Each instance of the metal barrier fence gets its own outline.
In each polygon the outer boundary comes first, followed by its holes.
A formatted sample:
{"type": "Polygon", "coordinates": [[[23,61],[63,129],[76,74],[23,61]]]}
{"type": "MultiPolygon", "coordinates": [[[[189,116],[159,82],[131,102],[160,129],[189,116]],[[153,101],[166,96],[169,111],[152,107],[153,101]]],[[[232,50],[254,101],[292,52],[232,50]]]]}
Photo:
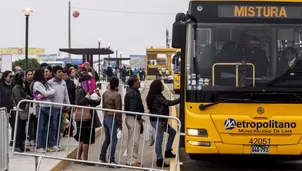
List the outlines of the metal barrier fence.
{"type": "Polygon", "coordinates": [[[8,117],[8,116],[6,108],[0,108],[0,127],[1,125],[0,138],[1,145],[0,148],[0,170],[3,171],[8,171],[9,169],[9,153],[8,149],[9,149],[8,145],[9,141],[9,137],[8,133],[9,127],[8,122],[9,124],[8,117]]]}
{"type": "MultiPolygon", "coordinates": [[[[181,124],[178,118],[169,116],[165,116],[146,113],[130,112],[127,111],[127,114],[132,114],[136,117],[142,117],[146,122],[138,122],[132,117],[125,116],[125,111],[108,109],[103,108],[55,103],[27,100],[23,100],[18,103],[16,118],[21,114],[20,105],[26,103],[30,105],[35,104],[41,106],[36,109],[37,113],[38,126],[36,134],[36,144],[38,145],[31,149],[26,143],[24,151],[20,152],[14,150],[20,139],[16,138],[17,128],[14,132],[13,155],[31,156],[36,158],[35,166],[36,170],[40,169],[41,162],[42,158],[62,160],[90,164],[100,165],[112,167],[120,167],[132,169],[155,171],[164,170],[165,168],[162,162],[162,167],[155,167],[156,164],[155,157],[160,158],[162,153],[162,145],[167,144],[168,148],[173,145],[173,138],[176,144],[176,149],[174,149],[176,162],[179,156],[178,152],[180,137],[180,130],[181,124]],[[68,135],[67,140],[64,140],[67,144],[60,143],[60,128],[63,124],[63,111],[66,109],[73,111],[71,115],[73,119],[77,119],[77,131],[76,135],[85,145],[77,141],[78,150],[76,159],[66,157],[75,140],[73,136],[68,135]],[[107,118],[100,124],[103,130],[99,140],[94,138],[95,127],[91,124],[87,126],[87,117],[90,110],[91,116],[91,122],[96,124],[97,116],[107,118]],[[88,154],[97,152],[100,157],[96,159],[89,159],[88,154]],[[53,120],[57,114],[62,120],[57,120],[60,125],[54,125],[53,120]],[[178,125],[176,130],[169,126],[173,119],[178,125]],[[122,131],[118,131],[121,115],[122,117],[122,131]],[[66,155],[62,156],[58,155],[59,151],[65,151],[66,155]],[[154,122],[149,122],[149,116],[155,118],[154,122]],[[169,132],[170,138],[164,136],[164,132],[169,132]],[[109,149],[109,153],[104,160],[104,154],[109,149]],[[142,133],[137,133],[142,127],[144,128],[142,133]],[[127,155],[127,159],[123,159],[123,153],[127,155]],[[110,119],[108,112],[112,113],[112,119],[110,119]],[[107,159],[109,157],[109,163],[102,161],[107,159]],[[136,166],[130,163],[136,161],[136,166]],[[154,144],[150,143],[153,138],[154,144]],[[53,114],[59,110],[59,113],[53,114]],[[152,154],[152,160],[149,159],[152,154]],[[26,151],[27,147],[30,151],[26,151]],[[129,137],[128,133],[132,134],[129,137]],[[101,139],[105,139],[103,142],[101,139]],[[113,156],[115,149],[115,155],[113,156]]],[[[26,137],[28,137],[28,125],[30,118],[28,115],[27,122],[27,128],[25,131],[26,137]]],[[[70,121],[68,127],[69,131],[73,122],[70,121]]],[[[18,126],[18,120],[16,120],[14,125],[18,126]]],[[[178,164],[180,163],[175,163],[174,169],[178,164]]],[[[161,156],[165,159],[165,154],[161,156]]]]}

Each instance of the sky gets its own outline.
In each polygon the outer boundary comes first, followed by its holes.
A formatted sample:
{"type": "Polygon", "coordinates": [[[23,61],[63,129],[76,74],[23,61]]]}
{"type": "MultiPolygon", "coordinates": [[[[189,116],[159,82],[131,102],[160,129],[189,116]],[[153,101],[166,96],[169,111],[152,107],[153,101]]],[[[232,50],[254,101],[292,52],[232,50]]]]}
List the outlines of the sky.
{"type": "MultiPolygon", "coordinates": [[[[186,12],[189,4],[189,0],[92,0],[71,0],[71,11],[78,11],[81,15],[77,18],[72,17],[71,30],[72,35],[71,48],[98,48],[98,39],[102,40],[101,46],[108,46],[109,43],[114,51],[117,48],[125,57],[131,54],[146,54],[146,47],[165,47],[165,33],[166,27],[170,32],[170,37],[172,33],[172,26],[175,16],[179,12],[186,12]]],[[[45,48],[46,54],[58,53],[60,48],[68,48],[68,0],[0,0],[0,16],[1,20],[0,44],[0,48],[13,47],[24,47],[25,43],[25,17],[22,10],[27,7],[33,10],[29,20],[29,47],[45,48]]]]}

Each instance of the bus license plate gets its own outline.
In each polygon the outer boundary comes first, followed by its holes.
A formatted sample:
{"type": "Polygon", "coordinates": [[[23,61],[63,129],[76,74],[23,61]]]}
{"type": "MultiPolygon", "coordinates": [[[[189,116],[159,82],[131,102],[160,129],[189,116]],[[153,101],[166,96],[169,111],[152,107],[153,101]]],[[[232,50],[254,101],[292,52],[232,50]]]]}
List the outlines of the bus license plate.
{"type": "Polygon", "coordinates": [[[254,154],[268,154],[269,152],[269,146],[262,146],[256,145],[252,145],[251,148],[251,153],[254,154]]]}

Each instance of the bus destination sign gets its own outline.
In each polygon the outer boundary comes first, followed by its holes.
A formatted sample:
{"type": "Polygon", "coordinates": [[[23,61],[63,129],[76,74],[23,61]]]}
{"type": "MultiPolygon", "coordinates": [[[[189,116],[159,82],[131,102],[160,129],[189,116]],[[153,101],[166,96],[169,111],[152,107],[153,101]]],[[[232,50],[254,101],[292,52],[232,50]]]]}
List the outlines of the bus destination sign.
{"type": "Polygon", "coordinates": [[[218,6],[218,17],[227,18],[280,18],[280,19],[284,18],[293,19],[297,19],[301,18],[302,20],[302,7],[290,6],[267,6],[255,5],[257,6],[250,5],[252,6],[246,5],[220,5],[222,6],[218,6]]]}

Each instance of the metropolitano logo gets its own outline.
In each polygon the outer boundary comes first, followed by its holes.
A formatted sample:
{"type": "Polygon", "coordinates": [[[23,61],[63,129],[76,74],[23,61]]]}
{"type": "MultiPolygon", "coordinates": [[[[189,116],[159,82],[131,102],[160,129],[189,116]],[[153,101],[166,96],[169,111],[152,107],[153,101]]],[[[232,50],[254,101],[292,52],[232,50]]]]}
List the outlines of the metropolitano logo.
{"type": "Polygon", "coordinates": [[[232,118],[227,118],[224,123],[225,130],[231,130],[235,128],[236,126],[236,121],[232,118]]]}

